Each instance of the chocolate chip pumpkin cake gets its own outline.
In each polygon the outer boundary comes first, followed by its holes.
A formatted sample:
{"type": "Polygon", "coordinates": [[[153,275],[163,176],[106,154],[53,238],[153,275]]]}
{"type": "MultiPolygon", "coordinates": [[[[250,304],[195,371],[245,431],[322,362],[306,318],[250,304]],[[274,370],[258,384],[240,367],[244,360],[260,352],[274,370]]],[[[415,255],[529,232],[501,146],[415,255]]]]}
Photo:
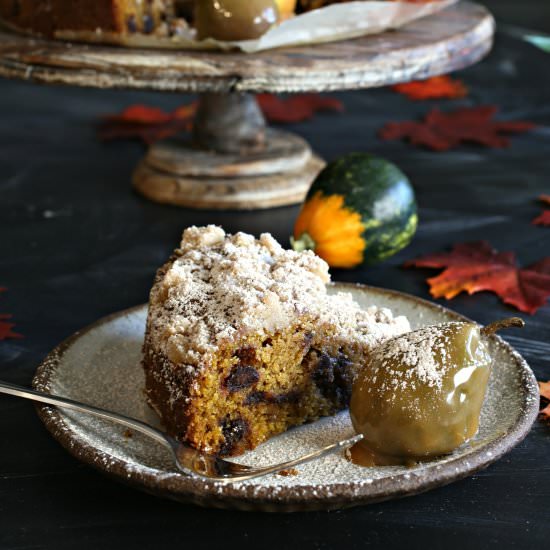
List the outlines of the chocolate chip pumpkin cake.
{"type": "Polygon", "coordinates": [[[329,281],[328,265],[310,251],[300,253],[283,249],[268,233],[258,239],[243,233],[229,235],[216,225],[202,228],[192,227],[184,231],[180,248],[158,272],[151,292],[143,355],[147,394],[150,405],[157,411],[169,433],[203,451],[220,455],[237,455],[292,427],[331,414],[349,406],[352,383],[358,369],[375,345],[410,329],[405,317],[393,317],[389,310],[372,307],[364,310],[346,293],[328,295],[326,286],[329,281]]]}
{"type": "Polygon", "coordinates": [[[138,33],[150,34],[160,29],[175,13],[175,0],[10,0],[0,0],[0,19],[20,29],[47,36],[52,38],[57,32],[76,31],[105,32],[123,35],[138,33]]]}

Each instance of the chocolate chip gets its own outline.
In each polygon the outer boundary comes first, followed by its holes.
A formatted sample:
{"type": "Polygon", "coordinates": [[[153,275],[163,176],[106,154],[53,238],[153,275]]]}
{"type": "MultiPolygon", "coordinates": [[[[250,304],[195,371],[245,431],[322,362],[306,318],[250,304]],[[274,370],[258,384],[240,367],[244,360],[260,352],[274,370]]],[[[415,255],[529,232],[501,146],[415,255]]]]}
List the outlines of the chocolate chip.
{"type": "Polygon", "coordinates": [[[153,18],[149,15],[147,14],[143,16],[143,27],[144,33],[149,34],[151,34],[154,30],[154,28],[155,24],[153,18]]]}
{"type": "Polygon", "coordinates": [[[311,352],[316,355],[317,364],[313,372],[312,377],[315,383],[323,396],[335,402],[336,406],[343,407],[349,405],[349,401],[351,397],[352,383],[352,375],[349,367],[351,363],[349,359],[344,355],[340,354],[336,357],[332,357],[325,353],[314,350],[311,352]]]}
{"type": "Polygon", "coordinates": [[[253,385],[258,382],[260,376],[258,372],[254,367],[239,364],[234,366],[223,382],[223,386],[230,392],[235,392],[240,391],[253,385]]]}
{"type": "Polygon", "coordinates": [[[272,402],[277,404],[296,403],[300,400],[302,394],[299,390],[295,390],[286,393],[274,395],[271,398],[272,402]]]}
{"type": "Polygon", "coordinates": [[[252,391],[246,398],[244,402],[245,405],[254,405],[259,403],[263,403],[267,402],[267,396],[266,392],[262,391],[252,391]]]}
{"type": "Polygon", "coordinates": [[[21,14],[21,5],[20,0],[13,0],[12,7],[12,16],[15,17],[19,17],[21,14]]]}
{"type": "Polygon", "coordinates": [[[134,16],[133,14],[128,16],[127,21],[127,28],[130,33],[136,33],[138,29],[137,28],[137,24],[135,14],[134,16]]]}
{"type": "Polygon", "coordinates": [[[194,15],[194,11],[193,6],[194,2],[187,1],[175,1],[175,10],[176,16],[184,19],[187,21],[192,22],[194,15]]]}
{"type": "Polygon", "coordinates": [[[253,391],[247,396],[244,402],[245,405],[254,405],[259,403],[276,404],[295,403],[299,401],[302,395],[302,392],[297,390],[279,394],[274,394],[270,392],[262,391],[253,391]]]}
{"type": "Polygon", "coordinates": [[[273,345],[272,344],[272,338],[268,337],[262,342],[262,346],[264,347],[273,345]]]}
{"type": "Polygon", "coordinates": [[[242,440],[249,430],[249,426],[246,420],[241,418],[233,419],[227,417],[221,422],[222,433],[224,437],[224,441],[219,450],[219,455],[223,456],[231,453],[234,449],[237,443],[242,440]]]}
{"type": "Polygon", "coordinates": [[[239,360],[240,364],[245,365],[254,365],[257,361],[256,357],[256,353],[253,347],[245,347],[237,350],[234,354],[239,360]]]}

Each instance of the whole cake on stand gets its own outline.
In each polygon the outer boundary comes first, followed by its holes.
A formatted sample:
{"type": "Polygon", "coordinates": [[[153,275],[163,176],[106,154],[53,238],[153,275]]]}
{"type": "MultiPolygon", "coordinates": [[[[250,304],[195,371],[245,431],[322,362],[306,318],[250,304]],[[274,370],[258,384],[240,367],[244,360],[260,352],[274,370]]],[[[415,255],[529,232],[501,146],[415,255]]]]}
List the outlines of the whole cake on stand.
{"type": "MultiPolygon", "coordinates": [[[[187,207],[227,209],[253,209],[300,203],[324,163],[301,137],[268,127],[252,93],[315,92],[376,87],[419,79],[460,69],[477,62],[491,49],[495,22],[485,7],[469,2],[460,2],[433,15],[419,19],[395,31],[335,42],[275,49],[253,54],[231,51],[164,50],[144,48],[116,48],[102,44],[72,43],[17,34],[9,29],[0,33],[0,75],[40,82],[107,88],[127,88],[200,93],[193,134],[155,143],[135,170],[133,181],[135,190],[151,200],[187,207]]],[[[150,2],[99,0],[87,12],[107,16],[112,28],[128,34],[128,6],[140,6],[139,27],[145,29],[144,17],[160,23],[153,32],[172,21],[172,9],[179,9],[175,2],[150,2]]],[[[11,23],[38,16],[37,2],[0,0],[0,14],[11,23]],[[15,10],[9,16],[9,5],[15,10]]],[[[52,0],[39,4],[61,14],[60,6],[66,6],[65,16],[83,8],[84,1],[52,0]]],[[[52,24],[43,22],[45,34],[52,24]]]]}
{"type": "Polygon", "coordinates": [[[139,32],[149,34],[161,29],[163,23],[175,16],[174,0],[95,0],[91,2],[87,0],[0,0],[0,18],[22,30],[52,37],[59,31],[79,31],[110,32],[122,34],[129,34],[139,32]]]}

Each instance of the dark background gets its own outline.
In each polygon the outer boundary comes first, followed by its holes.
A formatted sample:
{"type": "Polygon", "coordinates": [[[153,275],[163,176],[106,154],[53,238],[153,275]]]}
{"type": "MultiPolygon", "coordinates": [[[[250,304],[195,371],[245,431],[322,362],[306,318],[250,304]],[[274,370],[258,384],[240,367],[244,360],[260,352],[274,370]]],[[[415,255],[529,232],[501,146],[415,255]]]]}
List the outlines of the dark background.
{"type": "MultiPolygon", "coordinates": [[[[0,296],[0,312],[12,312],[25,339],[0,342],[0,379],[28,385],[38,363],[54,345],[78,329],[104,315],[145,301],[154,272],[177,244],[182,229],[191,224],[220,223],[229,231],[270,232],[286,243],[298,208],[286,208],[250,213],[199,212],[151,204],[130,192],[130,173],[144,152],[141,144],[129,142],[101,144],[94,135],[97,118],[138,101],[171,108],[188,99],[177,95],[46,87],[0,80],[0,284],[10,289],[0,296]]],[[[339,512],[283,515],[213,511],[157,499],[113,482],[71,458],[46,432],[28,402],[0,397],[0,549],[95,549],[134,545],[139,548],[352,548],[506,548],[547,546],[550,535],[550,429],[538,422],[524,443],[491,467],[468,479],[417,497],[339,512]]],[[[550,193],[550,56],[514,39],[499,34],[494,52],[482,63],[460,74],[472,91],[465,101],[414,103],[386,89],[336,94],[346,105],[346,115],[324,115],[295,127],[328,160],[352,150],[366,150],[391,158],[411,176],[420,205],[421,226],[412,245],[390,261],[365,271],[335,272],[334,279],[361,282],[398,289],[428,298],[424,271],[401,269],[402,261],[464,241],[486,238],[498,249],[515,251],[524,266],[550,254],[550,230],[529,224],[541,209],[535,198],[542,192],[550,193]],[[435,104],[444,107],[498,103],[503,119],[528,118],[539,125],[535,132],[515,138],[509,150],[487,150],[471,146],[446,153],[433,153],[396,142],[383,143],[376,138],[376,130],[386,121],[419,117],[435,104]]],[[[509,333],[508,340],[525,356],[540,379],[550,379],[550,306],[529,317],[523,333],[509,333]]],[[[550,2],[495,0],[488,3],[502,21],[550,31],[550,2]]],[[[494,295],[485,293],[470,297],[461,295],[449,305],[482,323],[510,314],[494,295]]]]}
{"type": "Polygon", "coordinates": [[[550,31],[550,3],[546,0],[483,0],[477,3],[485,5],[489,7],[498,20],[505,23],[523,26],[529,28],[550,31]]]}

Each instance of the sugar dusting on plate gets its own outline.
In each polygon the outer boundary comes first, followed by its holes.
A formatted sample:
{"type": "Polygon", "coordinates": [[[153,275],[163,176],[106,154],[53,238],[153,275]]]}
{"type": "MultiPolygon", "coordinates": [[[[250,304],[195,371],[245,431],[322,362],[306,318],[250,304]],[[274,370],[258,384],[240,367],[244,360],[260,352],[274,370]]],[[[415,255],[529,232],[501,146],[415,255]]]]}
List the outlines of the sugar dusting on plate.
{"type": "MultiPolygon", "coordinates": [[[[156,416],[147,406],[143,392],[144,380],[140,362],[146,312],[145,306],[111,320],[85,333],[73,342],[57,362],[53,357],[50,371],[46,366],[46,386],[51,392],[119,412],[154,424],[158,423],[156,416]]],[[[509,431],[526,405],[522,381],[523,372],[519,370],[510,350],[500,345],[494,344],[495,369],[490,381],[487,398],[482,414],[480,430],[474,441],[465,445],[447,457],[412,468],[396,467],[361,468],[348,462],[341,453],[298,467],[298,475],[284,476],[274,475],[230,486],[250,495],[270,487],[273,497],[287,488],[299,492],[309,488],[325,495],[340,485],[359,491],[381,479],[391,477],[419,478],[428,470],[442,470],[445,464],[459,457],[468,457],[509,431]]],[[[125,428],[72,411],[63,411],[64,430],[68,431],[74,443],[92,448],[96,454],[95,464],[109,471],[115,462],[122,461],[127,476],[152,475],[159,480],[179,477],[168,453],[159,445],[139,434],[125,435],[125,428]]],[[[264,465],[283,461],[351,436],[353,432],[348,413],[343,413],[294,429],[265,443],[255,450],[234,460],[247,464],[264,465]]],[[[443,310],[436,310],[410,300],[358,287],[352,290],[355,299],[364,307],[374,304],[380,307],[391,307],[396,313],[408,316],[414,328],[456,319],[443,310]]],[[[209,491],[221,493],[226,489],[216,483],[204,482],[209,491]]]]}

